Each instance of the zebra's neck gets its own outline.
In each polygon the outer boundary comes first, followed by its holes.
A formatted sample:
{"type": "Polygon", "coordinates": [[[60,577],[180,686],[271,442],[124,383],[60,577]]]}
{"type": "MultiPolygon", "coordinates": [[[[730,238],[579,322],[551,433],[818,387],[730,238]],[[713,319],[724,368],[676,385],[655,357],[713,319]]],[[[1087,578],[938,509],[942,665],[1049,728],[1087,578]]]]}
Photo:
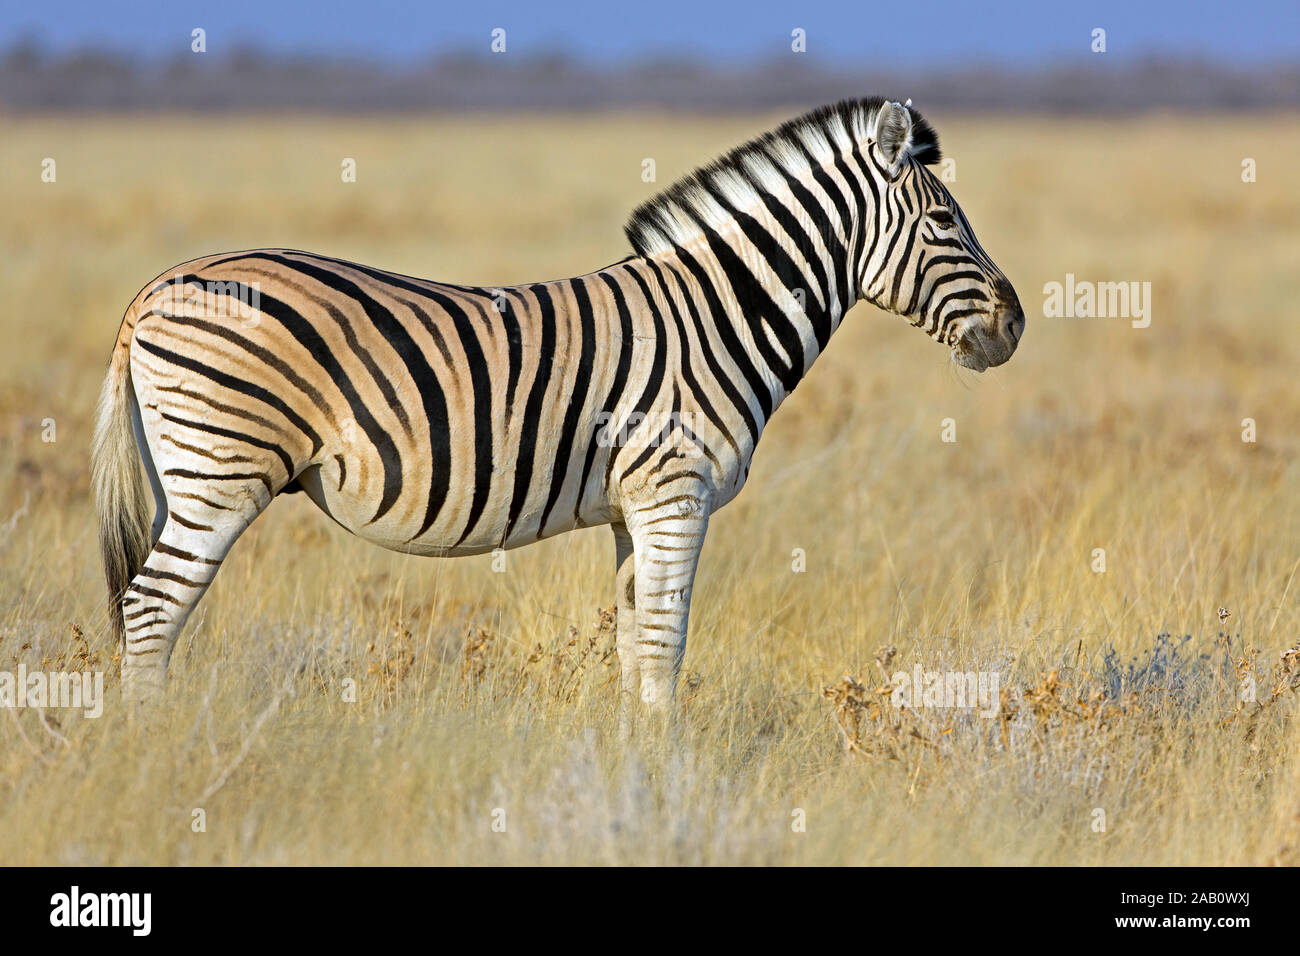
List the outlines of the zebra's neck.
{"type": "Polygon", "coordinates": [[[759,210],[733,210],[730,222],[703,225],[699,240],[654,255],[634,257],[609,267],[638,277],[667,313],[679,314],[693,353],[703,365],[705,352],[722,360],[731,383],[751,389],[764,423],[804,377],[857,297],[851,263],[856,244],[854,236],[864,218],[856,209],[847,210],[848,229],[830,225],[814,199],[808,194],[809,211],[821,212],[821,222],[804,213],[796,219],[784,203],[768,196],[759,210]],[[808,221],[817,223],[810,232],[808,221]]]}

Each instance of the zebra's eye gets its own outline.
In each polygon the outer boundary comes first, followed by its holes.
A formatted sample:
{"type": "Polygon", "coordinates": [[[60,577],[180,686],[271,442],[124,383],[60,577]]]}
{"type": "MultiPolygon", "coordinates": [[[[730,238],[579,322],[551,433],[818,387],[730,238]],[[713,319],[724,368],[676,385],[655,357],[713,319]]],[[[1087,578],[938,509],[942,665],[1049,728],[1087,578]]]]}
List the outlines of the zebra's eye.
{"type": "Polygon", "coordinates": [[[941,228],[947,228],[955,225],[955,220],[951,212],[945,209],[937,209],[929,212],[929,217],[934,224],[941,228]]]}

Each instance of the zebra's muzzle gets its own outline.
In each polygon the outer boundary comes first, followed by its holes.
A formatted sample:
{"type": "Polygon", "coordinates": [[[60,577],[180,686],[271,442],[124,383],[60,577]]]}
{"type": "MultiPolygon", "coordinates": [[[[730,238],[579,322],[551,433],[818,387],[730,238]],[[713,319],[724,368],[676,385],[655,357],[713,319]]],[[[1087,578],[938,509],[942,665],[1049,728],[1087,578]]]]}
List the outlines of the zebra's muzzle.
{"type": "Polygon", "coordinates": [[[967,328],[953,339],[951,347],[953,359],[957,364],[978,372],[1001,365],[1008,361],[1015,352],[1019,339],[1019,331],[1023,326],[1023,318],[1017,322],[995,313],[987,321],[967,328]]]}
{"type": "Polygon", "coordinates": [[[954,336],[951,347],[954,361],[961,366],[980,372],[1007,362],[1015,352],[1023,332],[1025,321],[1024,314],[1014,290],[1006,280],[1001,280],[996,287],[997,298],[995,308],[980,320],[967,327],[954,336]]]}

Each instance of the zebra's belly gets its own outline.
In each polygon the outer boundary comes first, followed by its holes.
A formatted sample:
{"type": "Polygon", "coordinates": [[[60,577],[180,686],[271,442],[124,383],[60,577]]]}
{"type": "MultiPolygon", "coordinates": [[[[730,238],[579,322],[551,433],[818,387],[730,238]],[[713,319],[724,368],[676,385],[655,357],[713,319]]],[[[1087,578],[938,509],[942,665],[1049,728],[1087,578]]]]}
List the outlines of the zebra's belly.
{"type": "Polygon", "coordinates": [[[588,501],[578,510],[551,511],[543,529],[541,510],[536,508],[521,512],[511,524],[508,515],[508,503],[489,501],[482,515],[467,535],[463,529],[451,531],[442,529],[436,524],[421,535],[412,535],[410,527],[392,519],[372,520],[374,502],[352,495],[322,480],[322,468],[314,466],[299,474],[298,483],[310,499],[335,522],[356,536],[390,550],[424,556],[465,556],[490,552],[499,548],[514,549],[573,529],[608,524],[614,517],[605,503],[588,501]]]}

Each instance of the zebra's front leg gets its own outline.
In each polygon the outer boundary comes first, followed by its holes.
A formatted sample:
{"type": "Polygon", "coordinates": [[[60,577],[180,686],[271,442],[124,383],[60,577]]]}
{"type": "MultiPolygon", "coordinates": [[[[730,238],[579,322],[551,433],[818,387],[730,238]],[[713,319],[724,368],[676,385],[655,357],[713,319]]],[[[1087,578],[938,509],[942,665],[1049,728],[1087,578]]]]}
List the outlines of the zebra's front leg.
{"type": "Polygon", "coordinates": [[[668,494],[660,501],[636,509],[628,521],[635,547],[635,616],[637,624],[635,646],[641,701],[655,711],[666,714],[674,703],[677,679],[684,655],[693,582],[709,519],[708,494],[702,483],[675,482],[663,488],[668,494]]]}

